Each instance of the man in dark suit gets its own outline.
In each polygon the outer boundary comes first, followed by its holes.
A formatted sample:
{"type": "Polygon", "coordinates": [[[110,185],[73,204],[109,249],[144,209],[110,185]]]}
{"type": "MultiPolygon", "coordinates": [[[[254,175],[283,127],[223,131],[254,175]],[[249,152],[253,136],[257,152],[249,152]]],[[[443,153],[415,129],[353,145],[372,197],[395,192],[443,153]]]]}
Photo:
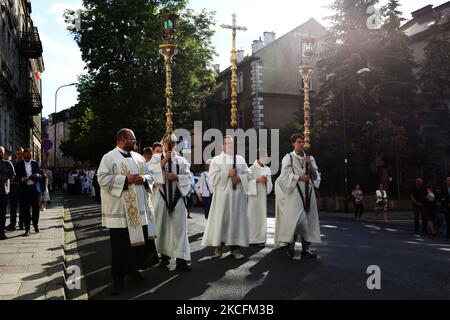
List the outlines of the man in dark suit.
{"type": "Polygon", "coordinates": [[[443,188],[442,192],[445,205],[447,210],[446,211],[446,224],[447,234],[447,238],[450,238],[450,173],[447,178],[447,183],[445,187],[443,188]]]}
{"type": "Polygon", "coordinates": [[[5,152],[5,148],[2,146],[0,146],[0,240],[4,240],[8,238],[5,234],[5,229],[6,215],[8,200],[10,189],[10,182],[14,177],[15,174],[13,164],[8,160],[4,160],[5,152]]]}
{"type": "MultiPolygon", "coordinates": [[[[10,188],[10,197],[9,201],[10,213],[10,223],[6,230],[11,231],[16,230],[17,214],[17,210],[19,202],[19,181],[18,183],[15,178],[11,183],[10,188]]],[[[17,165],[23,161],[23,147],[16,147],[15,156],[16,154],[16,159],[14,163],[13,163],[15,171],[17,171],[17,165]]],[[[24,230],[23,219],[21,215],[19,215],[19,226],[20,230],[24,230]]],[[[20,213],[20,208],[19,211],[20,213]]]]}
{"type": "Polygon", "coordinates": [[[26,148],[23,153],[23,161],[17,164],[16,181],[19,182],[19,194],[20,210],[24,220],[25,233],[24,236],[30,236],[30,226],[32,221],[35,232],[38,233],[40,229],[38,228],[40,208],[39,209],[40,190],[39,183],[42,178],[41,171],[38,161],[31,160],[31,150],[26,148]],[[30,213],[30,207],[32,213],[30,213]]]}

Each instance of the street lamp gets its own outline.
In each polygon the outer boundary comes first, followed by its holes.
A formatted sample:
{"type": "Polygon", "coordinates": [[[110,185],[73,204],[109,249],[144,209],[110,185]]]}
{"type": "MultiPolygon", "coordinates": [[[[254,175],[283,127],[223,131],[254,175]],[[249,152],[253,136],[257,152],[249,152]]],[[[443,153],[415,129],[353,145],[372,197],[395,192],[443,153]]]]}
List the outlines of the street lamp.
{"type": "Polygon", "coordinates": [[[311,147],[310,133],[310,113],[311,111],[309,94],[310,88],[310,81],[312,72],[314,68],[313,64],[316,54],[317,44],[318,42],[316,38],[311,36],[306,37],[302,38],[302,59],[300,67],[300,73],[302,74],[304,85],[304,131],[305,141],[304,150],[309,151],[311,147]]]}
{"type": "Polygon", "coordinates": [[[70,83],[72,84],[63,85],[58,88],[55,93],[55,105],[54,116],[52,120],[54,127],[54,142],[53,140],[54,146],[54,168],[56,174],[57,163],[57,159],[56,157],[57,151],[57,134],[56,123],[57,103],[57,95],[59,90],[65,87],[74,86],[78,84],[76,83],[70,83]]]}

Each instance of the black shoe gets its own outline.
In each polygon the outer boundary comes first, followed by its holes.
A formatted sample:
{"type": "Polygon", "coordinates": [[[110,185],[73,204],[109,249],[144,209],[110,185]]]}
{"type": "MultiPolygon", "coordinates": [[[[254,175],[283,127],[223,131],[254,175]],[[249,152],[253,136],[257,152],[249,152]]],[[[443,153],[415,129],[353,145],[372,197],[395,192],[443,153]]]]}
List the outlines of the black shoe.
{"type": "Polygon", "coordinates": [[[6,227],[5,230],[10,231],[15,231],[16,229],[16,227],[12,225],[10,225],[6,227]]]}
{"type": "Polygon", "coordinates": [[[163,269],[168,269],[168,267],[170,263],[170,261],[169,260],[161,259],[158,266],[163,269]]]}
{"type": "Polygon", "coordinates": [[[39,233],[39,228],[37,227],[34,228],[35,233],[39,233]]]}
{"type": "Polygon", "coordinates": [[[30,231],[28,230],[26,230],[25,234],[22,236],[26,237],[30,236],[30,231]]]}
{"type": "Polygon", "coordinates": [[[189,219],[193,219],[192,216],[188,216],[187,218],[189,219]]]}
{"type": "Polygon", "coordinates": [[[133,280],[137,282],[144,282],[145,280],[144,278],[139,271],[137,271],[132,274],[132,276],[133,280]]]}
{"type": "Polygon", "coordinates": [[[301,258],[304,259],[317,259],[317,254],[313,254],[312,252],[308,251],[302,251],[301,254],[301,258]]]}
{"type": "Polygon", "coordinates": [[[9,238],[4,234],[1,234],[3,235],[0,235],[0,240],[5,240],[9,238]]]}
{"type": "Polygon", "coordinates": [[[177,263],[176,269],[177,271],[184,272],[190,272],[192,271],[192,267],[191,267],[186,263],[179,263],[178,265],[177,263]]]}
{"type": "Polygon", "coordinates": [[[295,243],[292,243],[287,246],[287,254],[289,258],[293,259],[295,255],[295,243]]]}
{"type": "Polygon", "coordinates": [[[160,260],[157,254],[152,254],[150,258],[147,260],[146,261],[143,266],[140,267],[139,270],[146,270],[151,268],[156,265],[160,262],[160,260]]]}
{"type": "Polygon", "coordinates": [[[111,293],[111,295],[116,296],[120,295],[123,291],[124,290],[124,286],[123,281],[113,281],[111,293]]]}

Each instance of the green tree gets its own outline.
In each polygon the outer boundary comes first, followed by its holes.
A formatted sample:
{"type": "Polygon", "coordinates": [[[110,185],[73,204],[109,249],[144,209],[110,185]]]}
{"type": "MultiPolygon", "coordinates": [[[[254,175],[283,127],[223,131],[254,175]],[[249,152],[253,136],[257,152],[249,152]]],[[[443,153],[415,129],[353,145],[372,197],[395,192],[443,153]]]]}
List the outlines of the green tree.
{"type": "Polygon", "coordinates": [[[421,108],[417,114],[420,125],[420,137],[422,155],[425,165],[433,168],[434,177],[441,179],[446,174],[445,169],[449,170],[446,161],[450,154],[450,84],[450,66],[448,62],[450,59],[450,36],[447,31],[450,24],[450,21],[437,17],[428,32],[430,36],[429,41],[424,51],[425,56],[418,74],[420,89],[420,104],[421,108]]]}
{"type": "Polygon", "coordinates": [[[174,95],[173,119],[175,127],[188,126],[201,101],[214,91],[214,79],[212,60],[215,53],[211,44],[213,17],[213,13],[204,11],[198,14],[186,8],[188,1],[150,1],[146,0],[124,1],[84,0],[83,5],[81,30],[72,29],[71,32],[81,51],[83,60],[86,64],[87,74],[79,79],[79,102],[74,109],[75,118],[71,127],[71,137],[62,147],[65,155],[80,160],[90,159],[94,164],[98,162],[103,154],[114,146],[114,134],[119,128],[128,127],[134,130],[141,146],[160,140],[165,131],[165,68],[162,57],[159,53],[159,46],[162,42],[160,16],[163,9],[168,7],[180,13],[178,25],[178,53],[173,60],[172,84],[174,95]]]}
{"type": "MultiPolygon", "coordinates": [[[[378,28],[370,28],[369,7],[378,3],[378,1],[352,1],[338,0],[330,7],[337,12],[331,19],[333,25],[328,41],[328,49],[321,58],[318,65],[324,82],[318,95],[320,103],[318,110],[325,130],[339,134],[337,139],[344,144],[342,131],[346,133],[347,154],[350,161],[348,168],[352,169],[350,180],[376,185],[376,171],[372,170],[375,156],[381,153],[388,161],[388,165],[395,168],[397,173],[401,170],[401,164],[415,154],[414,146],[417,140],[416,118],[417,104],[416,83],[413,70],[418,66],[414,63],[412,51],[408,46],[409,38],[399,29],[402,21],[399,1],[391,0],[382,8],[381,23],[378,28]]],[[[332,147],[325,144],[325,149],[332,147]]],[[[325,143],[331,143],[325,139],[325,143]]],[[[400,174],[396,174],[399,180],[400,174]]]]}
{"type": "Polygon", "coordinates": [[[336,0],[330,7],[335,13],[330,19],[332,26],[326,41],[326,49],[319,58],[318,67],[319,78],[323,79],[320,90],[317,95],[319,103],[317,110],[317,118],[320,122],[322,134],[314,137],[316,145],[320,146],[320,150],[335,150],[334,160],[326,155],[322,156],[326,162],[322,162],[321,166],[330,168],[333,175],[327,178],[334,181],[340,181],[339,185],[329,188],[334,192],[344,190],[344,158],[349,159],[349,183],[356,181],[363,183],[368,176],[369,166],[368,159],[372,153],[371,146],[362,134],[371,128],[375,122],[374,112],[376,103],[371,88],[367,83],[372,79],[371,75],[357,73],[364,68],[371,67],[371,62],[376,54],[381,30],[374,28],[367,28],[371,18],[370,7],[376,5],[378,1],[359,0],[355,1],[345,0],[336,0]],[[329,134],[333,135],[330,140],[329,134]]]}
{"type": "Polygon", "coordinates": [[[370,80],[367,84],[371,89],[371,95],[375,102],[376,116],[372,130],[365,135],[367,139],[372,139],[375,153],[383,155],[388,166],[392,168],[395,177],[396,193],[401,194],[400,187],[403,183],[401,173],[403,165],[408,163],[410,159],[416,159],[420,154],[415,146],[418,137],[416,123],[416,115],[418,106],[417,99],[417,82],[414,75],[414,69],[418,67],[414,61],[412,51],[409,47],[409,39],[400,28],[401,22],[405,19],[401,17],[402,13],[399,9],[400,5],[397,0],[390,0],[383,10],[384,23],[379,34],[377,53],[371,61],[371,69],[370,80]]]}

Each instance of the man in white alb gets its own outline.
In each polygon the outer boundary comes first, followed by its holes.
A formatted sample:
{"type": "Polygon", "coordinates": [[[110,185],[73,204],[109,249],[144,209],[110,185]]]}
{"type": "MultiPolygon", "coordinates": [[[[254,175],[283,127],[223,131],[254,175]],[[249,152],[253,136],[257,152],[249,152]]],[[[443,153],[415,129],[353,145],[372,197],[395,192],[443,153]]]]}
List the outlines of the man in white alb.
{"type": "Polygon", "coordinates": [[[312,253],[309,249],[311,243],[321,243],[319,218],[315,192],[314,188],[318,188],[320,184],[320,176],[315,159],[311,156],[307,155],[303,149],[304,145],[304,137],[300,134],[294,134],[291,138],[291,142],[295,150],[284,157],[282,163],[282,169],[279,181],[286,190],[284,205],[278,222],[279,229],[276,233],[278,243],[282,245],[287,245],[289,257],[293,258],[295,254],[295,243],[297,240],[297,236],[301,236],[302,248],[301,257],[305,259],[316,259],[317,255],[312,253]]]}
{"type": "Polygon", "coordinates": [[[267,155],[267,151],[261,149],[259,152],[258,158],[250,168],[251,176],[252,178],[249,184],[248,201],[249,233],[250,244],[264,246],[267,238],[267,195],[271,193],[273,188],[271,177],[271,171],[267,164],[269,163],[269,159],[267,155]]]}
{"type": "Polygon", "coordinates": [[[225,136],[223,146],[223,152],[212,160],[210,168],[210,177],[213,185],[214,191],[211,207],[202,243],[203,246],[211,246],[215,247],[215,252],[214,257],[221,257],[224,243],[231,248],[231,255],[237,260],[244,258],[240,248],[249,246],[249,229],[247,211],[247,203],[245,195],[248,191],[250,176],[250,172],[244,158],[236,154],[236,169],[233,169],[233,161],[234,145],[232,136],[225,136]]]}

